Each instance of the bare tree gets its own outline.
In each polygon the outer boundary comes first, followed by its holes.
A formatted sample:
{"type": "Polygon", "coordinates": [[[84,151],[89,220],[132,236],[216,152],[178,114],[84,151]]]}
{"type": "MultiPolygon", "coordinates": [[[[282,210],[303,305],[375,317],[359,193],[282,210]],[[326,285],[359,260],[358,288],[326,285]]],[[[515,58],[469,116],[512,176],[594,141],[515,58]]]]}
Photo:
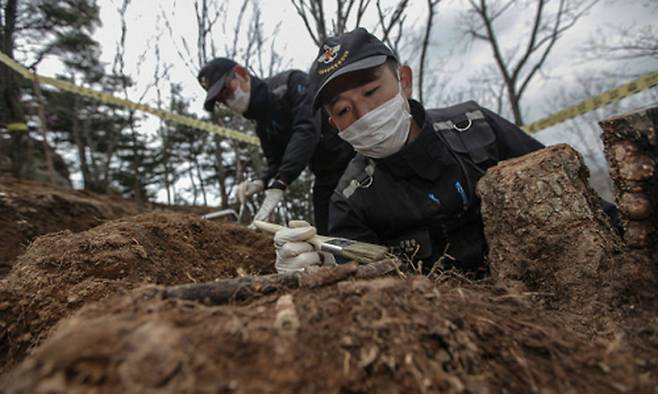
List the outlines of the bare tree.
{"type": "Polygon", "coordinates": [[[39,128],[41,132],[43,140],[43,150],[47,165],[49,176],[49,180],[51,184],[55,184],[55,173],[53,161],[49,146],[48,147],[47,129],[47,125],[45,111],[44,99],[37,76],[36,67],[33,67],[33,74],[32,85],[37,105],[37,109],[39,122],[39,128]]]}
{"type": "MultiPolygon", "coordinates": [[[[348,30],[361,26],[367,12],[372,4],[372,0],[335,0],[335,7],[331,12],[327,12],[327,3],[323,0],[291,0],[298,14],[302,19],[309,34],[314,43],[319,46],[328,36],[341,34],[348,30]]],[[[381,39],[389,45],[396,53],[401,39],[406,10],[409,5],[409,0],[400,0],[390,7],[385,7],[377,0],[375,6],[377,24],[370,30],[374,33],[381,30],[381,39]]]]}
{"type": "Polygon", "coordinates": [[[486,41],[491,47],[495,61],[506,87],[507,98],[516,124],[523,125],[523,119],[521,105],[521,100],[529,84],[541,69],[558,40],[564,36],[565,32],[574,26],[579,20],[598,0],[538,0],[534,2],[535,8],[530,33],[525,44],[514,45],[511,50],[506,51],[500,41],[495,22],[519,1],[515,0],[508,0],[504,2],[496,2],[484,0],[469,0],[471,11],[468,32],[473,39],[486,41]],[[551,12],[550,5],[554,5],[555,10],[551,12]]]}
{"type": "MultiPolygon", "coordinates": [[[[129,98],[128,88],[130,87],[130,81],[126,78],[122,77],[126,75],[125,70],[125,55],[127,32],[126,16],[131,0],[124,0],[118,10],[121,22],[121,34],[117,44],[117,48],[114,60],[113,69],[114,73],[120,76],[122,90],[125,98],[129,98]]],[[[132,141],[133,156],[131,163],[133,174],[133,197],[137,203],[143,202],[141,176],[140,172],[141,168],[142,156],[138,149],[138,145],[139,135],[136,128],[135,110],[130,109],[128,113],[128,119],[127,126],[129,127],[132,141]]]]}
{"type": "MultiPolygon", "coordinates": [[[[307,30],[315,44],[318,46],[327,38],[327,24],[325,18],[324,5],[322,0],[291,0],[293,5],[297,11],[298,15],[302,18],[307,30]]],[[[339,4],[343,2],[338,0],[339,4]]]]}
{"type": "MultiPolygon", "coordinates": [[[[163,119],[160,119],[158,133],[161,140],[161,148],[162,156],[161,160],[163,173],[162,178],[166,192],[167,200],[167,204],[172,204],[175,192],[174,185],[174,181],[177,176],[171,161],[171,130],[163,119]]],[[[163,63],[160,50],[160,34],[157,34],[158,38],[154,50],[154,56],[156,60],[156,65],[153,74],[153,83],[156,89],[156,104],[158,109],[163,109],[164,104],[161,83],[164,79],[168,83],[168,72],[172,65],[168,63],[163,63]]]]}
{"type": "Polygon", "coordinates": [[[436,12],[436,8],[441,0],[427,0],[427,4],[428,10],[427,19],[421,50],[418,81],[418,94],[419,100],[422,104],[424,101],[423,91],[425,86],[424,83],[426,68],[426,58],[428,49],[430,45],[431,33],[434,17],[436,12]]]}
{"type": "Polygon", "coordinates": [[[388,8],[383,8],[380,0],[377,0],[376,5],[379,23],[373,30],[374,34],[381,28],[381,38],[393,51],[399,59],[400,47],[400,43],[403,36],[403,28],[406,17],[405,13],[409,4],[409,0],[400,0],[395,5],[388,8]]]}
{"type": "MultiPolygon", "coordinates": [[[[605,34],[599,30],[595,36],[589,39],[580,52],[585,60],[598,62],[602,59],[606,60],[635,62],[647,60],[655,62],[658,57],[658,28],[652,24],[627,27],[617,27],[613,28],[614,33],[609,33],[605,34]]],[[[627,78],[637,77],[637,68],[631,68],[636,72],[631,72],[624,70],[619,76],[627,78]]],[[[610,77],[608,72],[606,77],[610,77]]]]}
{"type": "MultiPolygon", "coordinates": [[[[20,99],[19,78],[13,70],[3,64],[0,68],[0,93],[6,108],[6,112],[0,120],[7,124],[25,124],[25,115],[23,105],[20,99]]],[[[21,27],[20,23],[19,0],[8,0],[0,3],[1,8],[0,31],[0,44],[2,52],[13,59],[16,46],[16,34],[21,27]]],[[[30,146],[28,133],[23,130],[9,130],[12,148],[10,152],[13,176],[17,178],[24,178],[32,169],[31,155],[29,153],[30,146]]]]}

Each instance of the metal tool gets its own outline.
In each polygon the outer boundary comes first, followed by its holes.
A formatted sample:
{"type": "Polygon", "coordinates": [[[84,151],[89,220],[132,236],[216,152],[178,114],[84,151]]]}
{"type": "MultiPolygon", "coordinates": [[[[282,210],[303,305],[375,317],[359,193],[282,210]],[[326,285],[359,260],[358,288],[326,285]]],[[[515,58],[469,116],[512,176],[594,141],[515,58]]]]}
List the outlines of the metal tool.
{"type": "Polygon", "coordinates": [[[227,217],[232,219],[232,221],[239,221],[239,216],[234,209],[225,209],[218,211],[209,213],[201,216],[204,219],[210,220],[223,218],[227,218],[227,217]]]}
{"type": "MultiPolygon", "coordinates": [[[[373,244],[342,238],[318,235],[312,238],[319,240],[320,250],[326,252],[363,263],[369,263],[385,259],[389,251],[387,247],[380,245],[373,244]]],[[[260,221],[254,221],[253,223],[258,229],[272,233],[288,228],[277,224],[260,221]]]]}

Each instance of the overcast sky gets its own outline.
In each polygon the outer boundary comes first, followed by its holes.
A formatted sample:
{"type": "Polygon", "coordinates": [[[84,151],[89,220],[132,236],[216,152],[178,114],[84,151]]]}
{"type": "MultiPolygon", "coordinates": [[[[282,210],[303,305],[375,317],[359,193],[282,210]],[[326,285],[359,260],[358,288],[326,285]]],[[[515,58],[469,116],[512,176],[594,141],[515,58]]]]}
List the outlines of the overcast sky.
{"type": "MultiPolygon", "coordinates": [[[[653,1],[641,0],[611,1],[606,0],[598,3],[556,46],[546,64],[546,77],[537,80],[529,86],[524,109],[526,122],[531,122],[554,110],[547,99],[566,89],[578,74],[600,70],[632,69],[638,73],[658,70],[658,59],[628,63],[581,60],[582,47],[586,40],[601,31],[611,33],[611,26],[635,26],[655,24],[658,19],[658,7],[653,1]]],[[[143,89],[144,83],[150,80],[154,67],[153,48],[159,37],[163,61],[171,64],[171,81],[182,83],[184,96],[194,99],[193,106],[197,110],[201,108],[203,92],[195,79],[196,69],[195,59],[188,60],[195,66],[187,68],[177,51],[184,52],[183,39],[193,48],[196,37],[194,11],[191,0],[133,0],[128,9],[128,33],[126,60],[129,73],[140,82],[134,90],[135,98],[143,89]],[[138,57],[148,50],[144,64],[137,70],[138,57]],[[164,26],[163,15],[167,17],[173,32],[173,37],[164,26]]],[[[432,71],[438,69],[449,75],[449,83],[446,88],[452,91],[463,89],[477,72],[493,62],[492,52],[484,41],[467,46],[468,40],[464,37],[462,16],[467,6],[466,0],[443,0],[439,6],[433,29],[433,44],[427,67],[432,71]]],[[[275,39],[275,47],[293,67],[305,70],[316,55],[317,50],[292,4],[284,0],[261,0],[266,34],[271,32],[279,22],[281,27],[275,39]]],[[[113,59],[120,30],[117,8],[122,0],[100,0],[102,26],[94,37],[101,43],[103,50],[102,59],[109,64],[113,59]]],[[[504,50],[520,42],[527,36],[530,21],[519,12],[513,11],[497,25],[504,50]]],[[[426,11],[425,1],[412,0],[407,25],[422,30],[426,11]]],[[[230,15],[236,15],[241,1],[230,0],[230,15]]],[[[426,101],[430,106],[442,92],[428,92],[426,101]]],[[[220,45],[225,36],[220,27],[213,36],[220,45]]],[[[374,27],[374,20],[366,18],[362,26],[374,27]]],[[[408,30],[410,38],[418,33],[408,30]]],[[[527,14],[533,11],[529,8],[527,14]]]]}
{"type": "MultiPolygon", "coordinates": [[[[557,44],[547,61],[542,75],[529,85],[523,106],[525,122],[529,123],[561,109],[560,97],[578,89],[573,82],[580,76],[605,71],[641,74],[658,70],[658,59],[646,59],[642,61],[610,62],[601,60],[583,61],[583,45],[591,37],[603,34],[611,40],[617,39],[615,27],[635,27],[652,25],[657,32],[658,0],[600,0],[557,44]]],[[[201,115],[204,93],[195,78],[198,66],[195,58],[196,30],[193,0],[133,0],[128,9],[126,61],[127,72],[138,82],[131,92],[132,99],[137,99],[151,81],[155,66],[154,47],[159,43],[162,60],[170,65],[170,81],[182,84],[182,94],[192,100],[192,109],[201,115]],[[191,56],[186,55],[184,41],[192,49],[191,56]],[[165,26],[164,19],[168,21],[171,31],[165,26]]],[[[446,82],[445,89],[426,92],[426,105],[435,107],[442,98],[466,91],[473,77],[494,62],[489,45],[483,42],[470,44],[465,36],[463,15],[468,6],[467,0],[443,0],[439,5],[433,28],[431,52],[428,59],[428,69],[446,82]]],[[[291,67],[307,70],[318,51],[289,0],[260,0],[266,36],[273,40],[276,49],[291,67]],[[277,24],[281,25],[277,35],[271,34],[277,24]]],[[[94,35],[102,47],[102,60],[110,66],[115,55],[121,29],[118,8],[123,0],[99,0],[103,25],[94,35]]],[[[520,0],[529,7],[524,10],[512,10],[496,24],[500,41],[504,52],[519,44],[523,45],[528,35],[533,2],[520,0]]],[[[426,0],[411,0],[411,8],[408,13],[406,39],[415,40],[425,26],[426,0]]],[[[217,55],[223,55],[222,43],[228,40],[241,0],[217,0],[229,6],[228,26],[219,26],[212,36],[220,47],[217,55]]],[[[544,143],[568,142],[577,145],[563,125],[551,127],[538,135],[544,143]]],[[[626,101],[621,108],[627,110],[647,103],[654,96],[646,94],[626,101]]],[[[40,68],[40,73],[53,76],[59,67],[51,61],[40,68]]],[[[154,130],[158,122],[150,116],[142,125],[146,133],[154,130]]],[[[375,26],[374,14],[365,17],[362,26],[369,28],[375,26]]],[[[146,103],[155,105],[155,91],[146,96],[146,103]]],[[[408,59],[404,53],[401,59],[415,65],[416,58],[408,59]]],[[[511,118],[509,109],[505,106],[502,115],[511,118]]],[[[393,4],[395,0],[383,0],[383,4],[393,4]]],[[[243,46],[246,39],[243,34],[239,39],[243,46]]],[[[614,85],[628,81],[614,81],[614,85]]],[[[162,86],[163,91],[167,91],[169,86],[162,86]]]]}

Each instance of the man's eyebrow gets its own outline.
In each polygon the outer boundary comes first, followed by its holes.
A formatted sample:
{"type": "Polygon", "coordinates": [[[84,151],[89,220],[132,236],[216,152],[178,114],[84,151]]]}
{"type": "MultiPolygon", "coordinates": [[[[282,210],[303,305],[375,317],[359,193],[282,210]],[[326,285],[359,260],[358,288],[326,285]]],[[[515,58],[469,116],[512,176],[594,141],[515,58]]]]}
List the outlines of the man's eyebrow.
{"type": "MultiPolygon", "coordinates": [[[[361,78],[363,79],[363,83],[358,84],[357,88],[373,82],[377,80],[381,76],[382,72],[381,66],[371,70],[367,70],[361,78]]],[[[339,94],[332,97],[326,104],[330,108],[341,98],[342,94],[339,94]]]]}
{"type": "Polygon", "coordinates": [[[338,101],[341,96],[341,94],[340,94],[333,96],[333,97],[327,104],[330,108],[338,101]]]}

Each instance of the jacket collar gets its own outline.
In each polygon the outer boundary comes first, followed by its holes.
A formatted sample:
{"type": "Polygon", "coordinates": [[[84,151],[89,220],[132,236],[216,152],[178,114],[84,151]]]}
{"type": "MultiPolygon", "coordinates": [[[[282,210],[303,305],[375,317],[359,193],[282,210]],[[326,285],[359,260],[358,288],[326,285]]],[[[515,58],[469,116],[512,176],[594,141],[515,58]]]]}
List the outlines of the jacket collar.
{"type": "Polygon", "coordinates": [[[251,76],[251,83],[250,102],[246,112],[244,113],[244,117],[253,120],[265,120],[270,118],[273,106],[271,93],[266,83],[257,77],[251,76]]]}

